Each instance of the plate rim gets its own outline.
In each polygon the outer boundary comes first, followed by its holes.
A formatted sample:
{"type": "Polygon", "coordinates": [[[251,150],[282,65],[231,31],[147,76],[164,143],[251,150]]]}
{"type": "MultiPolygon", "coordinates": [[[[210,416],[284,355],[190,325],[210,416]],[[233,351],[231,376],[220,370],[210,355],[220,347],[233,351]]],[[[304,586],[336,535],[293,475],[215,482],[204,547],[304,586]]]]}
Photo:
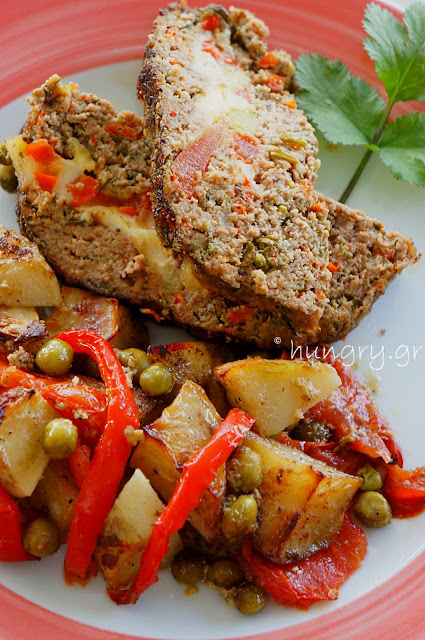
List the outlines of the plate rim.
{"type": "MultiPolygon", "coordinates": [[[[344,633],[344,640],[363,640],[365,633],[376,632],[376,637],[399,638],[399,629],[404,626],[404,640],[421,640],[422,622],[425,616],[425,583],[423,579],[425,568],[425,550],[390,579],[370,592],[335,610],[292,626],[249,636],[238,637],[238,640],[281,640],[283,631],[287,640],[305,640],[306,632],[315,640],[340,639],[344,633]]],[[[122,634],[91,626],[63,616],[33,602],[0,583],[0,614],[2,618],[2,630],[0,634],[3,640],[11,640],[22,636],[30,630],[34,640],[55,640],[59,631],[63,640],[72,640],[76,637],[82,640],[154,640],[145,636],[122,634]]],[[[26,34],[25,20],[21,20],[16,10],[34,11],[33,4],[25,0],[15,0],[14,7],[7,13],[2,32],[12,27],[5,42],[3,59],[8,63],[0,63],[0,78],[6,78],[6,88],[0,96],[0,109],[32,89],[38,82],[28,78],[34,75],[20,62],[19,68],[14,70],[7,52],[12,51],[18,34],[26,34]]],[[[120,38],[107,53],[103,50],[79,56],[72,60],[60,58],[64,76],[113,63],[141,59],[142,47],[132,24],[131,36],[126,46],[120,38]]],[[[48,69],[52,65],[47,43],[43,44],[33,65],[35,76],[40,76],[42,68],[48,69]]],[[[96,0],[74,0],[74,2],[61,2],[63,7],[73,5],[76,12],[99,5],[96,0]]],[[[368,0],[345,0],[344,4],[357,12],[362,12],[368,0]]],[[[50,0],[40,0],[36,9],[41,17],[55,4],[50,0]]],[[[363,71],[362,76],[370,80],[370,64],[365,57],[358,63],[363,71]]],[[[383,0],[374,0],[401,18],[402,12],[383,0]]],[[[334,6],[342,0],[325,0],[321,4],[321,13],[326,12],[326,6],[334,6]]],[[[299,4],[314,7],[314,0],[304,0],[299,4]]],[[[276,0],[263,3],[270,9],[280,1],[276,0]]],[[[114,0],[108,4],[114,9],[123,4],[114,0]]],[[[248,0],[240,4],[257,6],[255,0],[248,0]]],[[[131,0],[126,3],[134,8],[137,4],[131,0]]],[[[357,34],[360,29],[353,28],[357,34]]]]}

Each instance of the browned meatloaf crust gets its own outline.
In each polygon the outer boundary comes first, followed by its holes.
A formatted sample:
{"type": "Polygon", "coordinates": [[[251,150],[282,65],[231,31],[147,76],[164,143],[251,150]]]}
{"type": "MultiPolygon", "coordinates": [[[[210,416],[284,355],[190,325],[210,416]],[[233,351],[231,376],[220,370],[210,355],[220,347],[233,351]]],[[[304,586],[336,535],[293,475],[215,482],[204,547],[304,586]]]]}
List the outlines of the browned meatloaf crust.
{"type": "MultiPolygon", "coordinates": [[[[171,250],[162,247],[153,229],[148,230],[148,245],[142,254],[135,235],[136,221],[130,226],[106,223],[99,208],[91,206],[73,208],[54,195],[28,184],[19,177],[18,214],[22,231],[37,243],[48,261],[63,280],[70,285],[85,287],[98,293],[114,296],[157,311],[164,317],[213,338],[226,337],[265,348],[310,342],[335,340],[348,332],[369,311],[375,299],[382,294],[393,277],[416,259],[416,252],[410,240],[394,232],[387,233],[380,222],[368,219],[365,215],[319,195],[318,200],[328,205],[331,224],[331,262],[339,267],[332,277],[329,297],[318,333],[306,335],[293,328],[283,313],[264,310],[257,305],[231,302],[216,291],[201,284],[194,274],[190,262],[174,257],[171,250]],[[159,269],[147,258],[156,238],[160,252],[159,269]]],[[[34,93],[31,99],[32,110],[24,129],[24,137],[29,141],[45,137],[64,153],[71,136],[78,139],[96,161],[93,175],[102,181],[104,190],[112,189],[115,196],[135,199],[149,187],[149,148],[141,137],[132,142],[106,132],[105,125],[117,122],[131,122],[137,132],[141,130],[142,122],[132,114],[117,114],[109,103],[90,94],[80,94],[76,85],[63,87],[56,75],[34,93]]]]}
{"type": "Polygon", "coordinates": [[[298,328],[314,330],[324,309],[330,281],[328,239],[329,227],[326,208],[319,205],[312,186],[318,166],[316,140],[313,129],[301,111],[297,109],[294,96],[284,88],[284,79],[261,67],[268,28],[248,11],[232,9],[225,20],[223,8],[192,9],[174,4],[159,13],[149,37],[139,83],[139,94],[146,104],[147,125],[154,140],[153,171],[153,202],[156,227],[164,245],[192,259],[207,282],[224,291],[229,298],[257,304],[273,312],[279,308],[298,328]],[[218,25],[209,31],[210,24],[218,25]]]}

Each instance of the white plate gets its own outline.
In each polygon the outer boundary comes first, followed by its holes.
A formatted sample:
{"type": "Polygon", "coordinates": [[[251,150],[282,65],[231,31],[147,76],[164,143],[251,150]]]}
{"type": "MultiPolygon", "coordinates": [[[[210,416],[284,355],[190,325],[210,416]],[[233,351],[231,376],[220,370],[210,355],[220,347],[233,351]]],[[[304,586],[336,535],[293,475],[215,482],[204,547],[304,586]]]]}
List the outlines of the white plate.
{"type": "MultiPolygon", "coordinates": [[[[87,624],[117,632],[160,638],[175,639],[234,638],[284,628],[316,617],[350,602],[388,580],[424,549],[425,514],[414,519],[394,521],[386,529],[368,532],[369,550],[364,566],[342,587],[338,601],[319,605],[306,612],[281,608],[270,602],[262,613],[252,618],[243,617],[237,611],[226,606],[217,593],[204,588],[195,596],[185,597],[183,588],[172,580],[167,571],[161,573],[159,582],[146,593],[135,607],[117,607],[106,597],[103,580],[99,576],[84,589],[65,586],[62,573],[62,554],[38,563],[24,563],[20,565],[0,564],[0,581],[15,592],[48,609],[87,624]]],[[[357,372],[361,379],[377,388],[376,401],[389,422],[404,453],[406,469],[425,464],[425,436],[423,412],[425,369],[424,323],[425,311],[425,260],[402,273],[376,304],[372,312],[338,349],[344,348],[348,363],[351,350],[358,356],[360,346],[365,348],[357,372]]],[[[388,228],[395,229],[413,237],[419,250],[425,249],[425,190],[395,180],[379,160],[374,158],[353,194],[349,203],[382,220],[388,228]]],[[[125,62],[75,74],[71,78],[83,89],[109,99],[117,109],[128,108],[140,113],[134,90],[139,62],[125,62]]],[[[363,152],[357,149],[330,150],[322,140],[320,156],[323,163],[317,188],[333,196],[339,196],[363,152]]],[[[21,99],[0,110],[0,138],[16,134],[24,121],[27,107],[21,99]]],[[[17,228],[14,212],[15,197],[0,191],[0,222],[8,227],[17,228]]],[[[176,341],[188,336],[180,329],[157,327],[150,323],[152,343],[176,341]]]]}

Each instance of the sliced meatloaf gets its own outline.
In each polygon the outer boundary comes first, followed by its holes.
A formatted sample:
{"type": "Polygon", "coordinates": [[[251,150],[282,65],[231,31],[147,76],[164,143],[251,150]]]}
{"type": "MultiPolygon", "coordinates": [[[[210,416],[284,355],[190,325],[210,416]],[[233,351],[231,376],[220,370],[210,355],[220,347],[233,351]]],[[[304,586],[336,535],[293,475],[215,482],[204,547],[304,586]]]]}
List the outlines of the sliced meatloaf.
{"type": "Polygon", "coordinates": [[[217,5],[192,10],[177,3],[160,12],[149,37],[138,89],[146,107],[147,123],[154,146],[152,174],[153,189],[152,194],[156,228],[164,245],[191,259],[206,283],[224,291],[229,298],[257,304],[273,312],[278,309],[286,314],[292,324],[304,330],[314,330],[324,309],[330,280],[328,243],[329,225],[326,208],[321,206],[312,187],[318,166],[317,143],[313,129],[301,111],[297,109],[294,96],[286,89],[284,77],[270,71],[270,64],[276,70],[289,69],[289,59],[281,54],[267,54],[264,39],[268,32],[264,24],[249,12],[233,9],[228,13],[217,5]]]}
{"type": "Polygon", "coordinates": [[[355,327],[364,316],[368,314],[373,304],[385,291],[389,283],[406,267],[416,262],[419,257],[413,242],[408,238],[394,231],[387,232],[380,221],[369,218],[361,211],[355,210],[319,193],[319,200],[327,206],[331,225],[330,236],[330,266],[333,271],[329,296],[315,341],[320,342],[331,342],[345,335],[355,327]]]}
{"type": "Polygon", "coordinates": [[[80,94],[76,85],[62,85],[56,75],[30,97],[31,111],[21,135],[6,142],[19,179],[18,216],[22,231],[37,244],[58,275],[69,285],[80,286],[101,294],[114,296],[158,313],[164,318],[215,339],[232,339],[264,348],[304,344],[337,339],[355,326],[398,272],[416,259],[416,252],[410,240],[396,233],[387,233],[380,223],[318,194],[318,202],[327,207],[332,223],[330,260],[334,267],[329,296],[318,331],[305,333],[293,326],[284,313],[268,311],[258,305],[230,300],[210,286],[205,286],[197,277],[190,259],[174,256],[172,250],[164,248],[156,233],[146,192],[149,188],[149,147],[141,136],[142,122],[134,114],[116,113],[109,103],[90,94],[80,94]],[[36,177],[47,173],[60,176],[50,193],[36,177]],[[50,157],[55,162],[36,163],[34,155],[40,160],[50,157]],[[32,147],[27,145],[38,141],[40,154],[32,147]],[[47,152],[46,148],[57,151],[58,158],[47,152]],[[73,185],[70,193],[66,185],[73,185]]]}

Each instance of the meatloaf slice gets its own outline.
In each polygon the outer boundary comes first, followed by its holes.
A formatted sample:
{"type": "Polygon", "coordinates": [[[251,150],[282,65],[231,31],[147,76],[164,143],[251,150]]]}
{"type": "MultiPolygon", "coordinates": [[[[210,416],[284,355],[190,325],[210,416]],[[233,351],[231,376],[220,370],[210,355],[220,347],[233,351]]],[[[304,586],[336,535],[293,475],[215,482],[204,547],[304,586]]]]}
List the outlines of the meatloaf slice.
{"type": "Polygon", "coordinates": [[[324,309],[331,275],[327,267],[329,259],[328,241],[329,227],[326,208],[321,206],[312,187],[318,166],[317,143],[312,127],[296,105],[294,96],[285,89],[285,78],[265,68],[274,63],[278,71],[283,57],[267,58],[264,38],[268,33],[267,26],[248,12],[234,9],[229,13],[214,4],[203,9],[188,9],[178,3],[160,12],[149,37],[138,89],[146,107],[147,125],[154,143],[154,153],[152,161],[153,201],[156,229],[164,245],[191,259],[206,282],[223,291],[229,298],[257,304],[273,312],[277,309],[285,313],[293,325],[301,329],[314,330],[324,309]]]}
{"type": "Polygon", "coordinates": [[[410,239],[394,231],[387,232],[380,221],[369,218],[362,212],[351,208],[327,197],[319,194],[320,201],[328,206],[329,218],[331,223],[330,240],[330,260],[336,270],[333,274],[329,294],[329,299],[320,322],[320,328],[316,340],[320,342],[331,342],[351,331],[370,310],[373,304],[385,291],[389,283],[406,267],[416,262],[419,257],[415,247],[410,239]]]}
{"type": "Polygon", "coordinates": [[[381,223],[318,194],[318,201],[328,208],[331,221],[331,262],[339,268],[332,276],[329,297],[319,331],[312,333],[297,331],[281,311],[270,312],[257,305],[232,301],[198,279],[190,259],[174,256],[172,250],[164,248],[156,234],[148,198],[143,197],[149,186],[149,147],[139,133],[143,124],[134,114],[116,113],[109,103],[91,94],[80,94],[76,85],[62,85],[56,75],[34,92],[30,100],[32,108],[21,135],[6,142],[19,179],[17,212],[22,231],[37,244],[58,275],[69,285],[80,286],[101,294],[113,296],[155,311],[163,317],[211,338],[232,339],[265,348],[296,345],[334,340],[349,332],[370,309],[374,301],[398,272],[416,260],[416,252],[410,240],[396,233],[386,233],[381,223]],[[99,181],[102,190],[80,206],[68,201],[59,181],[51,193],[42,189],[35,179],[33,159],[26,152],[26,144],[44,139],[69,158],[63,168],[70,176],[81,175],[83,165],[88,166],[83,175],[99,181]]]}

